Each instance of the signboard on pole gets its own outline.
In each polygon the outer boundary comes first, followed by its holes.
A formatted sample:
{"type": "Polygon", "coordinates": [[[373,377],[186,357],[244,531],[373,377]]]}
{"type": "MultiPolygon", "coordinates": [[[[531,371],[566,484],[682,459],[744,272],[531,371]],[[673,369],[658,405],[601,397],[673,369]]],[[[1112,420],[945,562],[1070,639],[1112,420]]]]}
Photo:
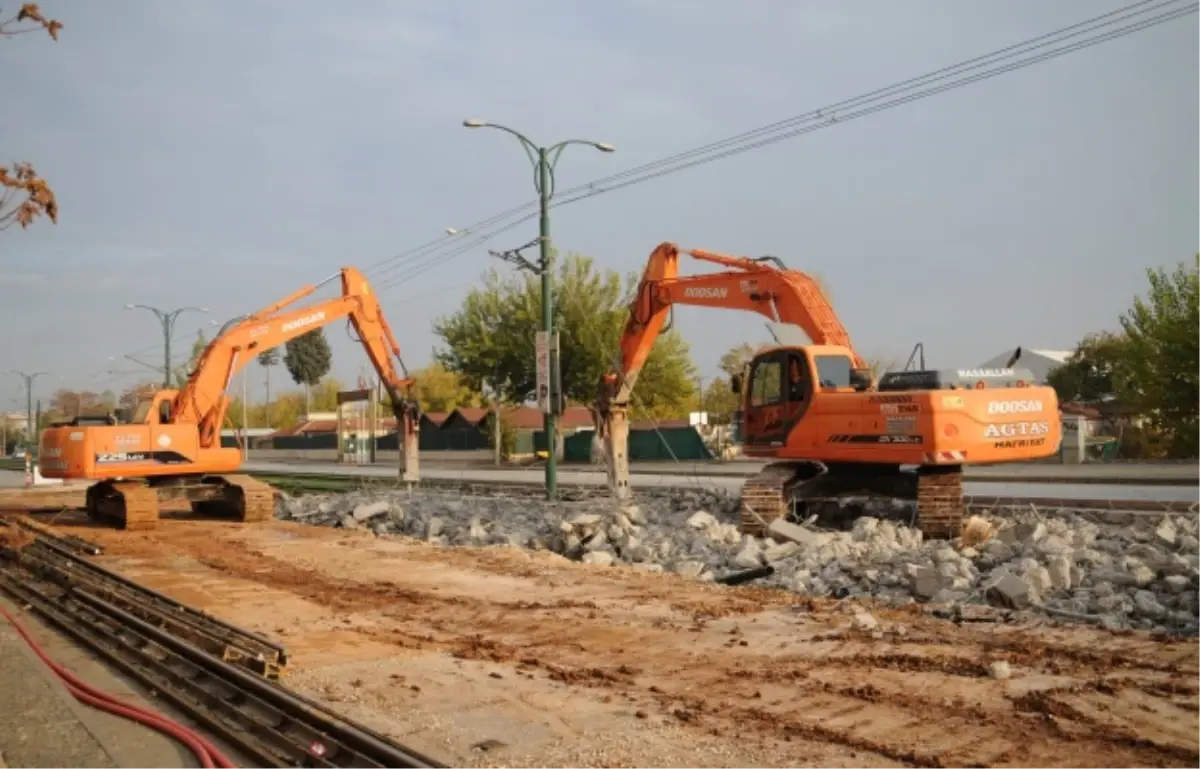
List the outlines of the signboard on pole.
{"type": "Polygon", "coordinates": [[[537,401],[537,408],[544,413],[549,413],[551,405],[550,396],[550,348],[548,335],[547,331],[537,331],[535,338],[536,373],[537,401]]]}
{"type": "Polygon", "coordinates": [[[555,415],[562,415],[562,405],[559,357],[559,344],[560,336],[558,331],[554,331],[550,341],[550,407],[555,415]]]}

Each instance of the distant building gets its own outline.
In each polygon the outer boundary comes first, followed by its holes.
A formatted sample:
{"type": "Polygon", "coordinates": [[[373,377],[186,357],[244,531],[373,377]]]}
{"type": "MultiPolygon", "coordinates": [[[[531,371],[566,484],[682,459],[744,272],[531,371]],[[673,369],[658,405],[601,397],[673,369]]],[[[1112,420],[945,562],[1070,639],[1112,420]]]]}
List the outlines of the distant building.
{"type": "Polygon", "coordinates": [[[28,422],[27,413],[23,410],[19,411],[13,411],[5,413],[0,413],[0,421],[4,422],[7,428],[11,430],[24,430],[28,422]]]}
{"type": "MultiPolygon", "coordinates": [[[[1041,349],[1022,348],[1021,356],[1014,366],[1030,370],[1039,384],[1045,384],[1051,371],[1064,364],[1072,353],[1068,351],[1041,349]]],[[[977,368],[1003,368],[1015,352],[1015,347],[979,364],[977,368]]]]}

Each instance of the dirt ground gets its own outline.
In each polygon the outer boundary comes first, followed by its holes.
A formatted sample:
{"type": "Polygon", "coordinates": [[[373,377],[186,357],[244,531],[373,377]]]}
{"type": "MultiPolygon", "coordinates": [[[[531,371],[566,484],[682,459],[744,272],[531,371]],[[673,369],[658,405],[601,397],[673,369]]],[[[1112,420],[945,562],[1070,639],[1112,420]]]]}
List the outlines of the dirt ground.
{"type": "Polygon", "coordinates": [[[78,511],[38,517],[107,547],[99,562],[214,615],[282,640],[292,656],[285,682],[398,740],[455,765],[596,766],[1196,766],[1200,760],[1197,642],[1081,628],[944,621],[909,611],[866,606],[880,624],[875,634],[853,627],[854,604],[747,587],[727,588],[624,568],[591,567],[508,548],[452,549],[362,533],[277,522],[247,526],[215,521],[163,520],[153,533],[127,533],[88,525],[78,511]],[[999,659],[1010,663],[1010,679],[989,676],[989,664],[999,659]]]}

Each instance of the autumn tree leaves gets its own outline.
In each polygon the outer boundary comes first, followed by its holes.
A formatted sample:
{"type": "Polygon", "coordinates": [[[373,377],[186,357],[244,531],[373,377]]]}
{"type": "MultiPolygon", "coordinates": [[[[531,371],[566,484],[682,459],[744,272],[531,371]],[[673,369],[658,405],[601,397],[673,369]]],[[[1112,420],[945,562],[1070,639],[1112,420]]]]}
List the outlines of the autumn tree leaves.
{"type": "MultiPolygon", "coordinates": [[[[30,162],[15,162],[8,166],[0,166],[0,231],[16,225],[26,228],[39,216],[43,216],[57,224],[58,207],[55,195],[45,180],[40,177],[30,162]]],[[[54,41],[58,41],[58,32],[64,27],[60,21],[46,18],[36,3],[26,3],[20,7],[16,15],[0,22],[0,36],[7,38],[34,32],[44,32],[54,41]]]]}

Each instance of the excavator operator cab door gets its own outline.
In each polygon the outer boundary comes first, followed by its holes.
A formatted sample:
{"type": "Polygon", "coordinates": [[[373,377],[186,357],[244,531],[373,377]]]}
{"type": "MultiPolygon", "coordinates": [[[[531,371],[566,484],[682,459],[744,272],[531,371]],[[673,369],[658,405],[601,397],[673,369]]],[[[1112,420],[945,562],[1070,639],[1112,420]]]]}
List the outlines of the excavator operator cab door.
{"type": "Polygon", "coordinates": [[[745,443],[748,447],[775,448],[786,446],[789,434],[807,411],[813,395],[813,380],[807,355],[800,349],[777,349],[763,354],[751,363],[746,393],[744,417],[745,443]]]}

